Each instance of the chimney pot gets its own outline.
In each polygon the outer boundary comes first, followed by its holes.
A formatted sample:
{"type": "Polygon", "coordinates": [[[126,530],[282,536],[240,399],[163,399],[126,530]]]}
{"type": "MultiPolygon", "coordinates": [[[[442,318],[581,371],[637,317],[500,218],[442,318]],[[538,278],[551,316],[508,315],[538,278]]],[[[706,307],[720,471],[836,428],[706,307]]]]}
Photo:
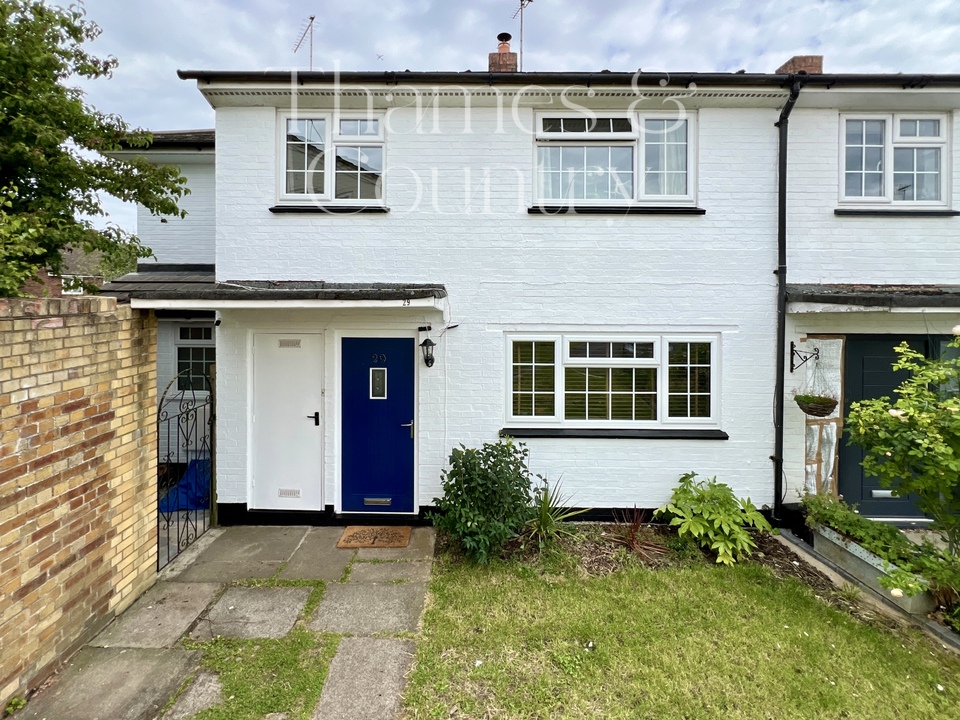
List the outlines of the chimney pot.
{"type": "Polygon", "coordinates": [[[776,70],[776,74],[823,74],[823,55],[798,55],[793,57],[776,70]]]}
{"type": "Polygon", "coordinates": [[[510,41],[513,37],[508,33],[504,32],[497,35],[499,43],[497,52],[489,54],[488,61],[488,66],[489,72],[505,72],[514,73],[518,71],[518,57],[516,53],[510,51],[510,41]]]}

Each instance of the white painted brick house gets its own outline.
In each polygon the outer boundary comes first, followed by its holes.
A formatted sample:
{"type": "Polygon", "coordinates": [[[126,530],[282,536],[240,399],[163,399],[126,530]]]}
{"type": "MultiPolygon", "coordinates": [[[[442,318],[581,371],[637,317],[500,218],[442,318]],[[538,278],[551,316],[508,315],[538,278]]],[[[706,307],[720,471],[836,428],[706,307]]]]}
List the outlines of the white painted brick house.
{"type": "MultiPolygon", "coordinates": [[[[397,73],[183,72],[216,110],[216,129],[191,163],[177,156],[193,188],[187,221],[141,219],[140,234],[180,286],[150,285],[147,269],[114,285],[136,305],[167,314],[172,360],[180,331],[199,318],[182,313],[215,312],[218,419],[217,488],[222,517],[251,520],[253,512],[415,513],[433,504],[450,448],[514,436],[528,445],[532,471],[561,481],[577,505],[601,508],[658,506],[686,470],[717,477],[759,505],[778,506],[804,488],[837,489],[837,419],[807,420],[790,398],[818,382],[843,401],[847,350],[872,358],[868,340],[924,335],[932,349],[960,318],[960,295],[948,287],[960,283],[954,240],[959,206],[953,108],[960,106],[960,77],[848,76],[798,72],[789,64],[775,74],[397,73]],[[816,347],[821,357],[796,370],[789,367],[816,347]],[[436,342],[429,367],[421,345],[436,342]],[[874,165],[854,167],[857,150],[874,165]]],[[[901,506],[888,513],[880,503],[876,515],[909,516],[901,506]]],[[[870,482],[853,474],[846,479],[861,491],[870,482]]]]}

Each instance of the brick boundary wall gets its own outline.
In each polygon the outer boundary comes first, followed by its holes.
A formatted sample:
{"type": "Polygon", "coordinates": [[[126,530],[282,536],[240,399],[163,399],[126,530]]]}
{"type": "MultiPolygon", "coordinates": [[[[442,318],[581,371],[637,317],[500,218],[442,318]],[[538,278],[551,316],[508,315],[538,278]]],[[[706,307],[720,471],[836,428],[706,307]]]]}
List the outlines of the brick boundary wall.
{"type": "Polygon", "coordinates": [[[0,709],[15,695],[22,696],[156,582],[156,321],[152,314],[117,305],[115,298],[0,299],[0,649],[0,709]]]}

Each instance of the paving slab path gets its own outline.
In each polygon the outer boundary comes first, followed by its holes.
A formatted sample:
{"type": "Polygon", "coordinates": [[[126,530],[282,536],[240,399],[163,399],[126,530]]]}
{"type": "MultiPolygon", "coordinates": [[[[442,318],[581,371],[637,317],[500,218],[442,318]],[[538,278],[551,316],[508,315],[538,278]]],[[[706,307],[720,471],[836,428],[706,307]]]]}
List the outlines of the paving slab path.
{"type": "Polygon", "coordinates": [[[216,583],[188,583],[158,582],[89,644],[96,647],[153,648],[172,647],[184,634],[221,591],[221,586],[216,583]]]}
{"type": "Polygon", "coordinates": [[[314,712],[312,720],[340,720],[347,717],[353,720],[381,720],[395,717],[400,709],[400,699],[415,648],[414,642],[407,640],[361,637],[349,637],[343,639],[332,662],[320,701],[314,712]]]}
{"type": "Polygon", "coordinates": [[[283,637],[292,629],[311,592],[311,588],[287,587],[231,587],[225,592],[211,609],[197,623],[191,635],[193,639],[206,640],[220,636],[247,639],[283,637]]]}
{"type": "Polygon", "coordinates": [[[154,717],[174,694],[199,661],[200,653],[176,648],[159,649],[145,648],[127,649],[84,647],[71,661],[57,682],[29,702],[15,720],[141,720],[154,717]]]}
{"type": "MultiPolygon", "coordinates": [[[[33,698],[14,720],[188,720],[203,710],[224,702],[218,676],[200,668],[201,651],[184,650],[184,637],[202,640],[220,636],[243,638],[281,638],[299,624],[312,631],[342,635],[314,714],[313,719],[346,718],[353,720],[388,720],[399,713],[402,693],[412,662],[428,586],[434,549],[433,528],[414,528],[407,548],[344,550],[335,548],[343,527],[247,527],[224,528],[196,551],[184,553],[163,570],[160,581],[77,654],[49,686],[33,698]],[[303,617],[304,608],[319,580],[326,584],[322,598],[312,617],[303,617]]],[[[263,720],[287,720],[284,713],[270,713],[263,720]]]]}

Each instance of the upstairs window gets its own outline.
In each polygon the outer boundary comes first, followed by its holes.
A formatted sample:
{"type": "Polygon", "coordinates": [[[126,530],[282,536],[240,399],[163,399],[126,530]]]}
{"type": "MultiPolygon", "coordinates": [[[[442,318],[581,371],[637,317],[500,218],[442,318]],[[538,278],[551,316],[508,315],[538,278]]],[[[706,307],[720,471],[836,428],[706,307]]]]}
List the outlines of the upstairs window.
{"type": "Polygon", "coordinates": [[[692,201],[692,130],[693,118],[657,114],[624,116],[540,116],[537,137],[537,202],[544,203],[593,204],[597,205],[692,201]]]}
{"type": "Polygon", "coordinates": [[[285,117],[281,119],[283,134],[282,174],[280,192],[281,199],[302,201],[304,199],[371,202],[383,200],[382,181],[384,162],[384,146],[381,120],[377,118],[335,118],[331,115],[318,115],[309,117],[285,117]]]}
{"type": "Polygon", "coordinates": [[[528,424],[580,427],[666,427],[716,425],[718,416],[717,357],[718,338],[714,336],[664,336],[624,337],[517,335],[509,337],[510,376],[508,417],[510,421],[528,424]]]}
{"type": "Polygon", "coordinates": [[[856,117],[844,116],[841,123],[843,135],[843,168],[841,186],[841,201],[860,203],[897,203],[923,205],[943,205],[947,196],[945,162],[947,155],[946,117],[934,116],[897,114],[893,115],[856,117]]]}

